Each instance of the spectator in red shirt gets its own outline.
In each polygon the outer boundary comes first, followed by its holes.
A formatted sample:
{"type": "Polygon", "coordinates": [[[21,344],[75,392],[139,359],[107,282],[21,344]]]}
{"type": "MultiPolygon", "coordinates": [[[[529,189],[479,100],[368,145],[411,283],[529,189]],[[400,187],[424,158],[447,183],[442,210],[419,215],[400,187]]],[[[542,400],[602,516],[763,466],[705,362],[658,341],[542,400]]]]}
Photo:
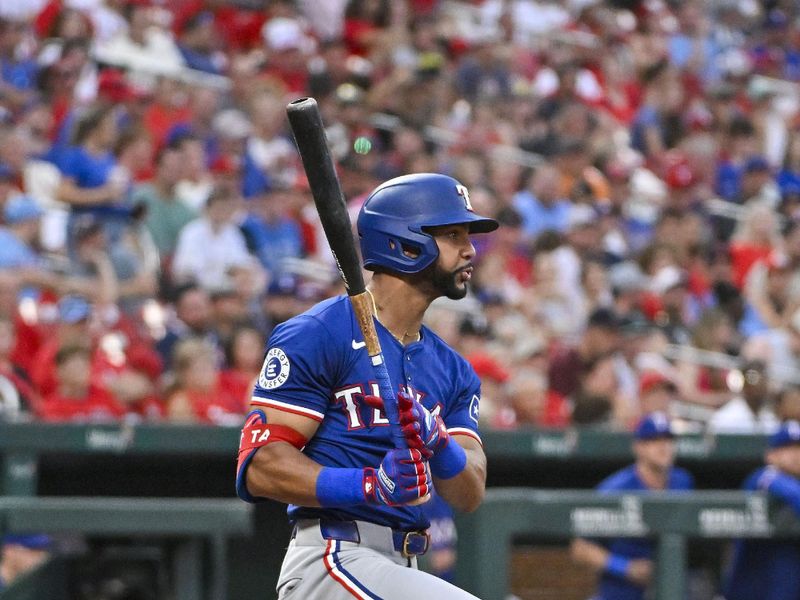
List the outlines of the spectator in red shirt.
{"type": "Polygon", "coordinates": [[[276,17],[267,22],[262,29],[267,55],[267,66],[265,73],[279,79],[287,88],[290,93],[301,94],[307,89],[308,79],[308,61],[315,48],[315,41],[306,34],[300,22],[296,19],[288,17],[276,17]]]}
{"type": "Polygon", "coordinates": [[[609,309],[601,308],[592,313],[589,317],[587,327],[578,345],[572,348],[566,348],[559,352],[552,358],[549,368],[549,388],[565,397],[569,397],[577,391],[583,379],[602,358],[610,356],[617,350],[620,341],[619,332],[619,317],[609,309]]]}
{"type": "Polygon", "coordinates": [[[350,53],[368,57],[371,52],[381,45],[385,36],[385,30],[389,27],[391,19],[391,3],[387,0],[350,0],[346,9],[344,17],[344,40],[350,53]]]}
{"type": "Polygon", "coordinates": [[[13,319],[0,313],[0,418],[13,418],[19,411],[28,408],[34,409],[40,402],[39,396],[28,378],[27,373],[14,362],[12,354],[16,344],[16,338],[13,319]]]}
{"type": "Polygon", "coordinates": [[[242,401],[242,407],[246,407],[249,403],[254,383],[259,374],[264,356],[264,345],[262,333],[254,327],[245,324],[234,331],[227,348],[227,361],[228,367],[220,375],[220,385],[227,390],[236,398],[242,401]]]}
{"type": "Polygon", "coordinates": [[[660,372],[651,370],[642,373],[639,383],[639,398],[640,410],[642,415],[648,414],[654,412],[663,412],[670,414],[671,405],[678,399],[677,394],[677,388],[673,381],[660,372]]]}
{"type": "Polygon", "coordinates": [[[67,296],[60,300],[58,306],[59,321],[55,328],[54,335],[45,341],[39,349],[35,358],[31,363],[31,378],[38,391],[44,396],[48,396],[57,390],[57,367],[55,358],[60,348],[64,345],[78,343],[87,343],[91,338],[89,319],[91,312],[90,306],[84,298],[76,296],[67,296]]]}
{"type": "Polygon", "coordinates": [[[114,376],[108,378],[108,388],[119,402],[123,404],[128,413],[132,413],[146,420],[159,420],[163,418],[165,413],[164,403],[160,395],[160,382],[163,366],[161,359],[157,352],[147,344],[139,342],[126,349],[125,364],[114,376]]]}
{"type": "Polygon", "coordinates": [[[55,391],[47,396],[41,406],[39,417],[44,421],[57,422],[62,421],[99,422],[116,420],[124,416],[125,410],[110,393],[91,383],[92,372],[91,351],[86,345],[68,343],[60,347],[55,357],[57,386],[55,391]]]}
{"type": "Polygon", "coordinates": [[[224,425],[240,424],[244,411],[243,402],[221,384],[219,369],[216,363],[216,353],[213,346],[200,339],[188,339],[178,343],[173,354],[174,376],[174,387],[167,395],[166,410],[167,418],[172,421],[224,425]]]}
{"type": "Polygon", "coordinates": [[[746,205],[744,218],[740,221],[729,248],[732,264],[734,282],[740,289],[744,288],[748,275],[755,264],[760,261],[767,260],[778,251],[782,249],[779,227],[774,211],[768,204],[761,202],[754,202],[746,205]]]}

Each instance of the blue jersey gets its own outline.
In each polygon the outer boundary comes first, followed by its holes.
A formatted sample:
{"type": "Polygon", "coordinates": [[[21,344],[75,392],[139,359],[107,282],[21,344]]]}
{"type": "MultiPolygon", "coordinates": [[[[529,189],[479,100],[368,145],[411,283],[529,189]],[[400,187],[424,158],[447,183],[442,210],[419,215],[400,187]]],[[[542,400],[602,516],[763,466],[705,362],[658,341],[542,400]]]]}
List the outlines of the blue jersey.
{"type": "MultiPolygon", "coordinates": [[[[253,393],[253,403],[306,416],[320,422],[318,430],[302,451],[305,455],[323,466],[353,468],[378,467],[387,451],[392,447],[387,420],[380,411],[357,401],[356,394],[379,395],[377,382],[350,302],[345,295],[321,302],[309,310],[276,327],[271,336],[263,367],[253,393]]],[[[478,421],[480,382],[471,366],[428,328],[422,327],[420,341],[404,347],[376,320],[376,327],[390,377],[397,391],[402,390],[415,395],[426,408],[441,415],[450,433],[469,435],[479,440],[478,421]]],[[[334,509],[289,505],[290,520],[309,518],[357,519],[402,529],[424,529],[429,525],[421,507],[363,505],[334,509]]]]}
{"type": "MultiPolygon", "coordinates": [[[[760,600],[800,600],[800,541],[740,540],[736,544],[731,567],[725,582],[724,588],[726,600],[742,600],[756,598],[760,600]]],[[[743,489],[751,491],[759,490],[764,491],[790,505],[800,516],[800,481],[770,466],[758,469],[748,477],[743,485],[743,489]]]]}
{"type": "MultiPolygon", "coordinates": [[[[625,579],[606,573],[602,574],[598,588],[597,600],[643,600],[645,589],[625,579]]],[[[655,547],[653,541],[645,539],[629,538],[617,538],[605,540],[594,540],[607,548],[612,553],[628,559],[653,559],[655,547]]],[[[598,491],[608,493],[612,492],[629,491],[649,492],[651,491],[640,478],[634,464],[614,473],[600,483],[597,487],[598,491]]],[[[673,467],[670,471],[666,489],[682,491],[694,489],[694,483],[692,475],[684,469],[673,467]]]]}

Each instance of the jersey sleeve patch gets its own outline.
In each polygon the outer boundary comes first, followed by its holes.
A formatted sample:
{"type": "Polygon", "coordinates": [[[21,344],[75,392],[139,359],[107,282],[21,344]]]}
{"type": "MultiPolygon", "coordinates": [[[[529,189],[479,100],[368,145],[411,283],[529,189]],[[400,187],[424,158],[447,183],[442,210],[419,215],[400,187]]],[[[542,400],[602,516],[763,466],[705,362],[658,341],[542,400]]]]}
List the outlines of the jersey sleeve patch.
{"type": "Polygon", "coordinates": [[[469,409],[469,415],[472,420],[477,425],[479,421],[479,411],[480,399],[478,395],[474,394],[470,402],[469,409]]]}
{"type": "Polygon", "coordinates": [[[260,387],[267,390],[272,390],[281,386],[288,380],[291,369],[291,363],[285,352],[280,347],[272,347],[267,353],[258,380],[260,387]]]}

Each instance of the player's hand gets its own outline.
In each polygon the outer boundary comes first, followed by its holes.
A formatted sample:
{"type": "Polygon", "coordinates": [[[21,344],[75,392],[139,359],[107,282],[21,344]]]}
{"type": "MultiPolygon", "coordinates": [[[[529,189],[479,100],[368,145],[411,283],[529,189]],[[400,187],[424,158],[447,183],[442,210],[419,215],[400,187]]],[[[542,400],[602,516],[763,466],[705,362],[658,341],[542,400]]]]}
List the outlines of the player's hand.
{"type": "Polygon", "coordinates": [[[629,580],[641,586],[647,586],[650,582],[652,575],[653,564],[651,560],[647,559],[633,559],[629,562],[626,575],[629,580]]]}
{"type": "Polygon", "coordinates": [[[420,451],[415,449],[393,449],[387,452],[378,469],[368,468],[364,469],[363,488],[367,503],[393,506],[407,504],[423,498],[429,493],[432,486],[430,471],[420,451]]]}
{"type": "MultiPolygon", "coordinates": [[[[449,443],[450,436],[441,417],[432,413],[416,400],[401,392],[397,396],[398,412],[401,429],[409,447],[419,450],[427,460],[449,443]]],[[[370,407],[383,409],[383,402],[378,396],[364,395],[364,400],[370,407]]]]}

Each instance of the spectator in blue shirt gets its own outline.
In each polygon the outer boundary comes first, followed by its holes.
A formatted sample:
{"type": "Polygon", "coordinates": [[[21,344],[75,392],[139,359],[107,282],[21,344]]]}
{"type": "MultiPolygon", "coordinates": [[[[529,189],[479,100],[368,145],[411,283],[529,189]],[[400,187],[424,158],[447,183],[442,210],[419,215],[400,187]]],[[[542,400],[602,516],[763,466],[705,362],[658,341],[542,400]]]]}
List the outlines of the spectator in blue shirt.
{"type": "Polygon", "coordinates": [[[515,195],[513,200],[514,208],[522,215],[524,233],[527,238],[532,240],[545,230],[553,230],[563,234],[567,229],[569,222],[569,216],[572,204],[569,200],[560,197],[560,174],[556,168],[548,164],[543,164],[537,168],[527,189],[522,190],[515,195]]]}
{"type": "MultiPolygon", "coordinates": [[[[756,598],[763,600],[800,600],[800,543],[796,540],[752,540],[737,541],[730,569],[726,578],[723,590],[726,600],[749,600],[756,598]]],[[[787,420],[769,439],[765,460],[766,466],[759,468],[744,481],[743,489],[750,491],[765,491],[771,497],[788,506],[796,515],[800,517],[800,422],[787,420]]]]}
{"type": "Polygon", "coordinates": [[[240,227],[246,239],[250,250],[273,276],[278,277],[284,268],[284,260],[301,257],[304,253],[304,248],[300,224],[291,216],[289,207],[296,203],[293,190],[273,190],[248,199],[248,212],[240,227]]]}
{"type": "Polygon", "coordinates": [[[186,64],[190,68],[213,74],[221,74],[220,55],[215,47],[215,40],[220,39],[216,33],[214,23],[214,15],[208,11],[199,11],[184,22],[179,35],[178,48],[186,64]]]}
{"type": "Polygon", "coordinates": [[[0,99],[2,103],[18,109],[23,108],[33,100],[35,93],[36,81],[39,68],[35,60],[28,58],[17,58],[17,51],[23,40],[27,26],[23,21],[0,18],[0,99]]]}
{"type": "MultiPolygon", "coordinates": [[[[647,415],[639,423],[634,434],[633,451],[636,460],[633,464],[613,474],[600,483],[597,488],[601,493],[632,492],[647,493],[670,490],[690,490],[694,488],[693,475],[682,469],[674,466],[675,446],[669,420],[665,413],[655,412],[647,415]]],[[[653,572],[654,541],[645,539],[622,538],[605,540],[592,540],[577,538],[572,545],[573,560],[587,565],[599,575],[599,586],[593,600],[643,600],[653,572]]]]}
{"type": "Polygon", "coordinates": [[[120,168],[112,151],[118,139],[117,114],[112,106],[101,105],[92,109],[78,121],[73,136],[74,146],[67,147],[59,154],[57,165],[62,174],[62,179],[56,192],[57,199],[71,205],[71,217],[68,227],[68,245],[73,248],[72,238],[75,216],[90,213],[102,223],[109,243],[114,245],[118,241],[130,219],[131,210],[126,201],[130,186],[130,175],[120,168]]]}

